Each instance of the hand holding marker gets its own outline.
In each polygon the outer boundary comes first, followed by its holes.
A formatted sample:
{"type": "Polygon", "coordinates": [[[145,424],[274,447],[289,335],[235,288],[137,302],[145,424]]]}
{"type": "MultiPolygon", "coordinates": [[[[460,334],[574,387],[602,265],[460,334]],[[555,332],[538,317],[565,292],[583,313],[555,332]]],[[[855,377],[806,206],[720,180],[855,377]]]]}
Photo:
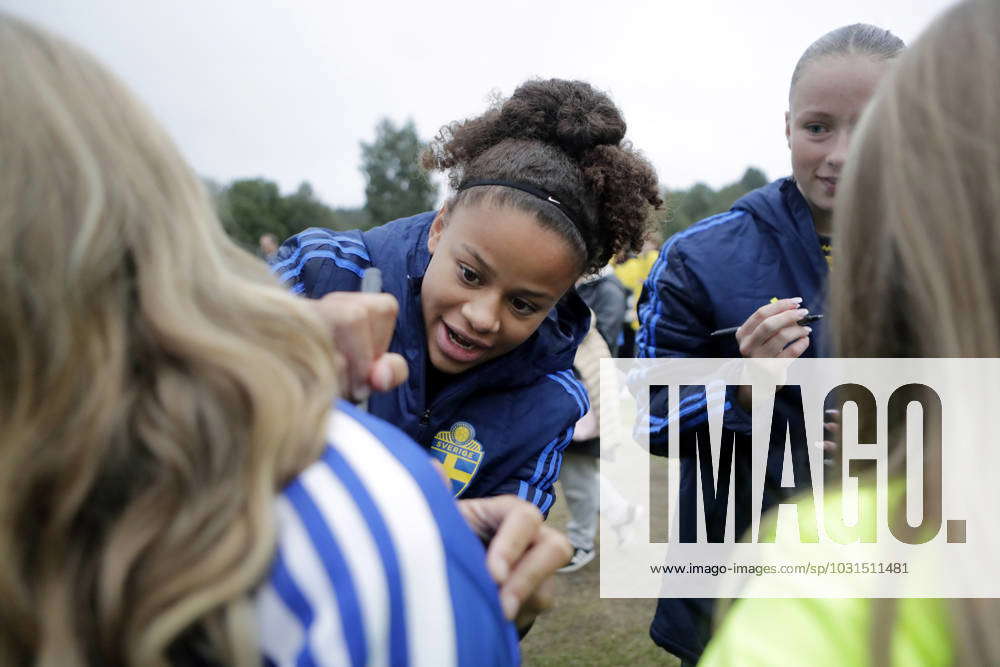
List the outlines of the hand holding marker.
{"type": "MultiPolygon", "coordinates": [[[[714,331],[710,333],[710,337],[717,337],[730,335],[734,335],[740,327],[738,326],[714,331]]],[[[810,323],[820,320],[824,317],[823,314],[810,314],[798,321],[797,325],[804,326],[810,323]]]]}
{"type": "Polygon", "coordinates": [[[363,275],[359,291],[332,291],[314,301],[319,316],[326,323],[344,364],[339,370],[344,397],[363,407],[371,391],[386,392],[404,382],[408,376],[407,362],[400,354],[389,351],[398,313],[398,303],[393,295],[381,291],[381,275],[377,269],[370,269],[363,275]]]}
{"type": "MultiPolygon", "coordinates": [[[[810,344],[811,327],[805,326],[823,318],[823,314],[809,314],[808,310],[802,307],[802,298],[780,299],[776,297],[767,304],[759,308],[740,326],[718,330],[711,333],[710,337],[732,336],[745,327],[743,335],[737,337],[741,356],[745,358],[798,358],[810,344]],[[795,337],[803,330],[799,327],[805,327],[805,336],[795,337]],[[768,326],[762,326],[768,321],[772,323],[768,326]],[[798,316],[797,320],[791,318],[798,316]]],[[[738,402],[746,411],[750,411],[752,402],[749,386],[741,386],[738,392],[738,402]]]]}

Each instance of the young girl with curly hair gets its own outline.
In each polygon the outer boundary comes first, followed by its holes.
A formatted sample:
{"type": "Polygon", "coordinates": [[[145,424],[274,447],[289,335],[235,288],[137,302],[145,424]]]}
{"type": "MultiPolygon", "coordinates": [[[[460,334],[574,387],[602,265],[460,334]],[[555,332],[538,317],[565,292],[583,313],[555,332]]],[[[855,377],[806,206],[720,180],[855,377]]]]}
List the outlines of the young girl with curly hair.
{"type": "Polygon", "coordinates": [[[509,98],[479,117],[446,125],[423,157],[426,168],[447,170],[454,193],[441,209],[398,220],[366,232],[311,229],[287,240],[271,269],[294,290],[311,298],[358,289],[365,269],[381,269],[385,290],[398,299],[398,317],[389,349],[406,359],[410,377],[395,389],[370,396],[370,412],[396,424],[442,461],[457,496],[474,497],[513,493],[547,511],[554,501],[552,486],[558,477],[563,450],[570,441],[574,423],[587,412],[588,396],[571,371],[575,349],[589,328],[591,313],[571,288],[580,275],[602,268],[614,254],[641,247],[649,208],[661,205],[655,171],[624,139],[626,124],[609,97],[580,81],[549,80],[524,82],[509,98]]]}

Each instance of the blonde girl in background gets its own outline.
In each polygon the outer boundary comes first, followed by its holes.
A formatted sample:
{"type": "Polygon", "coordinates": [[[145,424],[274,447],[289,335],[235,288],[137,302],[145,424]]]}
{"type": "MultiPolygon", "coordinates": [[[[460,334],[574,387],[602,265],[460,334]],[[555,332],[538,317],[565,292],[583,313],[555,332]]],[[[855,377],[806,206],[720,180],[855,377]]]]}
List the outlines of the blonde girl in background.
{"type": "MultiPolygon", "coordinates": [[[[638,309],[641,326],[636,339],[636,357],[820,358],[826,354],[826,321],[802,322],[809,312],[822,314],[830,267],[830,243],[837,230],[832,223],[841,173],[847,163],[849,143],[867,103],[905,44],[888,30],[867,24],[852,24],[824,34],[805,50],[792,72],[785,123],[792,173],[738,199],[729,211],[702,220],[667,240],[645,283],[638,309]],[[734,334],[711,336],[711,331],[738,327],[734,334]]],[[[712,613],[711,600],[661,598],[649,633],[657,644],[688,662],[696,662],[709,636],[712,613]]],[[[723,427],[748,438],[751,430],[749,392],[730,389],[723,427]]],[[[652,452],[666,454],[668,426],[665,390],[651,393],[650,444],[652,452]]],[[[678,427],[688,435],[707,422],[707,396],[692,394],[681,397],[678,427]]],[[[782,487],[783,459],[774,457],[765,472],[763,506],[768,509],[789,495],[788,487],[782,487]]],[[[692,499],[697,491],[697,465],[694,454],[680,459],[680,492],[692,499]]],[[[726,502],[705,511],[708,535],[726,530],[726,502]]],[[[697,542],[697,531],[693,512],[680,516],[680,540],[697,542]]],[[[795,399],[786,392],[776,394],[776,409],[796,420],[795,399]]],[[[793,452],[794,479],[804,479],[803,452],[793,452]]],[[[749,464],[736,464],[733,476],[748,481],[752,474],[749,464]]],[[[750,526],[746,520],[736,520],[735,532],[742,535],[750,526]]]]}

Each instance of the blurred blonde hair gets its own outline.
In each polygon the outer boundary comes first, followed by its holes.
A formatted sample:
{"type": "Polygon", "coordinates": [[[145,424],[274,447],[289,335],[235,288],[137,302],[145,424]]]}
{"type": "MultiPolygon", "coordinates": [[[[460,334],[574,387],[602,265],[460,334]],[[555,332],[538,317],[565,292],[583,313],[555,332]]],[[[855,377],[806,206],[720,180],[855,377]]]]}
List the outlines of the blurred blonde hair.
{"type": "Polygon", "coordinates": [[[862,122],[852,156],[843,176],[836,209],[838,267],[834,275],[832,301],[838,313],[837,347],[843,356],[1000,356],[1000,233],[1000,39],[1000,5],[995,2],[963,2],[940,18],[901,59],[896,71],[886,78],[862,122]]]}
{"type": "MultiPolygon", "coordinates": [[[[1000,178],[1000,4],[994,0],[974,0],[961,3],[940,17],[900,60],[875,97],[862,122],[838,195],[834,220],[837,237],[837,267],[832,276],[831,302],[838,353],[847,357],[1000,357],[1000,178]]],[[[971,665],[1000,664],[1000,601],[980,599],[951,601],[958,662],[971,665]]],[[[888,646],[885,627],[878,630],[882,647],[888,646]]]]}
{"type": "Polygon", "coordinates": [[[275,491],[320,454],[324,420],[336,389],[333,350],[321,324],[301,301],[287,294],[261,263],[226,239],[202,185],[162,130],[121,83],[81,49],[0,12],[0,412],[0,663],[47,665],[163,665],[182,647],[215,662],[258,665],[260,661],[247,594],[265,574],[275,543],[271,512],[275,491]]]}

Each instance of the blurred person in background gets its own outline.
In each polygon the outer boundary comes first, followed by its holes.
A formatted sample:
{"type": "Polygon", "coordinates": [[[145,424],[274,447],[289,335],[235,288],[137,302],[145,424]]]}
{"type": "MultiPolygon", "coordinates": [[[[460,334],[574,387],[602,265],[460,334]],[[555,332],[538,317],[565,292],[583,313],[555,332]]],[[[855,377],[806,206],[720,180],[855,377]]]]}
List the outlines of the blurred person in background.
{"type": "MultiPolygon", "coordinates": [[[[584,385],[590,402],[590,411],[576,423],[572,441],[565,453],[560,478],[570,513],[566,531],[574,551],[571,560],[558,572],[569,573],[578,570],[592,561],[596,554],[595,546],[601,495],[605,495],[607,508],[612,508],[611,525],[622,525],[631,521],[636,509],[628,504],[615,489],[600,476],[598,460],[601,454],[600,429],[601,404],[600,395],[600,359],[616,356],[617,342],[623,328],[628,294],[609,266],[597,273],[580,278],[575,289],[594,313],[592,327],[577,349],[574,361],[574,371],[584,385]]],[[[609,409],[608,414],[617,415],[617,410],[609,409]]]]}
{"type": "Polygon", "coordinates": [[[259,250],[262,258],[267,262],[272,262],[279,247],[279,242],[276,236],[271,233],[265,233],[259,237],[259,250]]]}
{"type": "Polygon", "coordinates": [[[639,327],[637,307],[643,284],[659,255],[662,236],[659,232],[651,231],[645,240],[639,253],[635,255],[628,255],[621,261],[616,261],[613,266],[614,273],[628,293],[629,307],[625,316],[624,325],[614,356],[624,358],[635,357],[635,337],[639,327]]]}

